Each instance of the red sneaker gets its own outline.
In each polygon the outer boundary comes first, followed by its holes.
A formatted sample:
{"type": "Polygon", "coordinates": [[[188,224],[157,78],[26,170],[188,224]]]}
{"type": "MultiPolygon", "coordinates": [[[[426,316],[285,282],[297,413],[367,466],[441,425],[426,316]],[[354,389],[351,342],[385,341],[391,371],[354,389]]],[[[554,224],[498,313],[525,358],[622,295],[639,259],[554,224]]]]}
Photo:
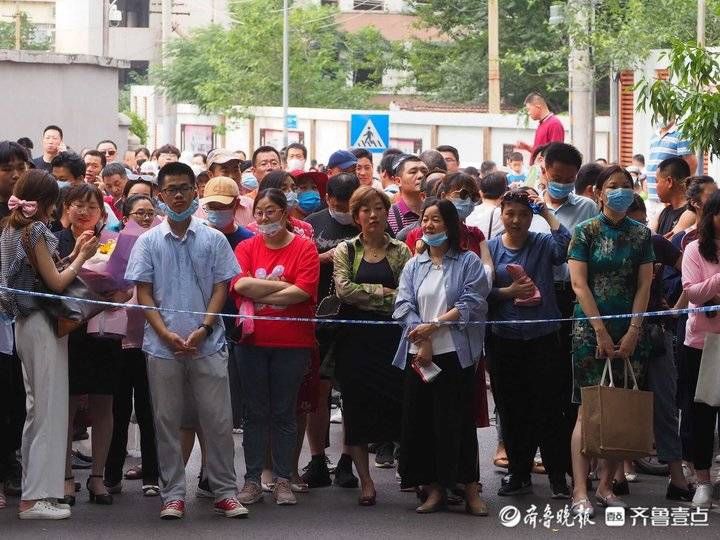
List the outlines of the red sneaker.
{"type": "Polygon", "coordinates": [[[243,518],[248,516],[249,512],[235,497],[227,498],[217,502],[214,505],[214,509],[216,513],[224,514],[225,517],[234,518],[243,518]]]}
{"type": "Polygon", "coordinates": [[[185,509],[185,502],[182,500],[172,500],[163,504],[160,515],[161,519],[171,520],[176,519],[180,519],[184,517],[185,509]]]}

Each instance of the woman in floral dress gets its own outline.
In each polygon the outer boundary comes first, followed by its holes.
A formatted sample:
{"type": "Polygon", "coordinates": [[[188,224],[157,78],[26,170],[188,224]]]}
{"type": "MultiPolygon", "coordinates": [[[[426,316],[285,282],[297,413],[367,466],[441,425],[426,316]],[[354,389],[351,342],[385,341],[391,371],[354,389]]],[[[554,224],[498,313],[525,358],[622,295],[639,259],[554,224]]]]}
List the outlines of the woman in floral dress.
{"type": "MultiPolygon", "coordinates": [[[[569,249],[568,257],[572,284],[578,300],[575,310],[575,318],[644,312],[648,305],[654,257],[651,241],[651,232],[646,226],[628,218],[625,214],[633,199],[632,177],[620,166],[610,166],[598,178],[595,187],[602,210],[598,216],[577,225],[569,249]]],[[[639,382],[643,374],[643,365],[650,353],[650,343],[645,337],[641,316],[631,318],[575,321],[573,331],[573,366],[574,378],[573,401],[580,404],[580,388],[599,384],[606,358],[616,358],[612,363],[615,380],[623,381],[624,363],[620,359],[629,358],[639,382]]],[[[589,461],[581,452],[581,413],[578,418],[572,437],[572,454],[574,483],[572,513],[593,515],[594,509],[587,496],[587,478],[589,461]]],[[[595,498],[599,505],[625,508],[626,504],[612,493],[612,481],[617,463],[606,461],[595,498]]]]}

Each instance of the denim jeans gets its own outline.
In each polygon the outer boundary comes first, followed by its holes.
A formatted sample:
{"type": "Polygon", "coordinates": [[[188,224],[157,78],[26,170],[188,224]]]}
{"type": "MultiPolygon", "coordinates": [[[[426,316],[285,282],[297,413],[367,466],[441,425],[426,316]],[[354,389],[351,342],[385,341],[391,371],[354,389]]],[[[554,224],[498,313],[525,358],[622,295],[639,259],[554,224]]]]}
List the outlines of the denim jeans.
{"type": "Polygon", "coordinates": [[[245,420],[243,445],[246,467],[245,480],[260,483],[268,441],[271,448],[273,478],[289,479],[293,468],[297,429],[296,418],[296,405],[298,392],[309,363],[310,349],[284,349],[241,344],[233,349],[238,366],[245,408],[245,420]]]}
{"type": "Polygon", "coordinates": [[[674,360],[674,352],[671,333],[665,330],[663,334],[665,349],[665,354],[652,358],[647,364],[647,389],[654,393],[654,414],[653,418],[655,442],[658,459],[664,462],[673,462],[682,459],[682,449],[679,430],[679,418],[676,398],[678,375],[674,360]]]}

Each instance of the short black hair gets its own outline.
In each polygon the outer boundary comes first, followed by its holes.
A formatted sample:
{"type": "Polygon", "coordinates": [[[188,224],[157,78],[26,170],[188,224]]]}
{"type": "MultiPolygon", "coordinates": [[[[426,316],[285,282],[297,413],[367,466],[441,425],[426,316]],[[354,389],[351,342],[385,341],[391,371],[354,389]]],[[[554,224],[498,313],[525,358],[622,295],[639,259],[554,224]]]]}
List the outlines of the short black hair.
{"type": "Polygon", "coordinates": [[[605,167],[597,163],[594,162],[588,163],[581,166],[576,176],[575,185],[575,193],[581,195],[585,192],[587,187],[595,185],[598,177],[605,168],[605,167]]]}
{"type": "Polygon", "coordinates": [[[251,160],[244,160],[239,162],[239,169],[240,173],[242,173],[251,168],[253,165],[251,160]]]}
{"type": "Polygon", "coordinates": [[[699,175],[697,176],[689,176],[685,181],[687,202],[688,201],[687,209],[695,213],[696,209],[692,203],[698,204],[701,202],[701,198],[705,185],[710,184],[716,184],[712,177],[704,175],[699,175]]]}
{"type": "Polygon", "coordinates": [[[656,175],[662,172],[664,174],[679,182],[684,182],[685,179],[691,175],[690,167],[685,160],[680,157],[672,157],[661,161],[657,168],[656,175]]]}
{"type": "Polygon", "coordinates": [[[27,151],[23,146],[16,142],[4,140],[0,142],[0,164],[5,165],[16,159],[22,161],[27,162],[29,158],[27,151]]]}
{"type": "Polygon", "coordinates": [[[157,180],[158,185],[161,189],[163,187],[166,176],[181,176],[185,175],[189,178],[192,185],[196,185],[196,177],[191,167],[185,163],[179,162],[171,162],[164,165],[158,173],[157,180]]]}
{"type": "Polygon", "coordinates": [[[203,164],[207,164],[207,155],[203,153],[195,153],[194,155],[193,153],[193,158],[197,157],[201,157],[203,164]]]}
{"type": "Polygon", "coordinates": [[[552,142],[543,153],[544,161],[546,167],[558,162],[568,165],[575,166],[578,170],[582,165],[582,154],[572,145],[566,143],[552,142]]]}
{"type": "Polygon", "coordinates": [[[619,174],[624,176],[629,184],[633,187],[634,183],[632,177],[626,169],[618,165],[611,165],[604,168],[598,176],[595,183],[595,191],[599,194],[602,190],[605,183],[612,177],[619,174]]]}
{"type": "Polygon", "coordinates": [[[639,154],[639,153],[632,156],[632,159],[642,163],[642,165],[645,165],[645,158],[643,154],[639,154]]]}
{"type": "Polygon", "coordinates": [[[424,164],[421,159],[417,156],[413,154],[398,154],[392,157],[394,157],[391,174],[394,176],[399,176],[403,171],[404,173],[406,163],[411,162],[420,162],[424,164]]]}
{"type": "Polygon", "coordinates": [[[107,160],[104,153],[97,151],[99,150],[92,149],[87,151],[86,151],[84,156],[83,157],[90,155],[90,156],[99,157],[101,161],[101,167],[103,167],[104,168],[107,164],[107,160]]]}
{"type": "Polygon", "coordinates": [[[507,173],[500,171],[495,171],[480,179],[480,189],[482,192],[482,196],[489,199],[499,199],[508,189],[507,173]]]}
{"type": "Polygon", "coordinates": [[[101,172],[101,177],[104,178],[112,176],[117,174],[127,179],[127,171],[124,165],[118,162],[114,162],[106,165],[101,172]]]}
{"type": "Polygon", "coordinates": [[[456,161],[459,163],[459,154],[458,149],[450,145],[440,145],[435,149],[439,152],[447,152],[452,153],[456,161]]]}
{"type": "Polygon", "coordinates": [[[440,151],[436,150],[425,150],[418,156],[427,166],[429,170],[438,170],[447,171],[447,165],[440,151]]]}
{"type": "Polygon", "coordinates": [[[534,103],[540,100],[543,104],[547,105],[547,101],[543,95],[538,92],[530,92],[526,97],[523,104],[534,103]]]}
{"type": "Polygon", "coordinates": [[[59,126],[55,125],[49,125],[44,128],[43,133],[43,137],[47,131],[51,130],[55,130],[59,132],[61,139],[63,139],[64,135],[62,130],[59,126]]]}
{"type": "Polygon", "coordinates": [[[294,142],[294,143],[289,144],[285,149],[285,154],[287,157],[287,152],[291,149],[299,149],[303,154],[303,158],[307,160],[307,150],[306,146],[301,143],[294,142]]]}
{"type": "Polygon", "coordinates": [[[158,186],[154,182],[140,178],[135,179],[129,179],[126,183],[123,192],[123,197],[127,197],[129,192],[132,187],[138,184],[143,184],[148,186],[151,190],[151,194],[156,190],[158,186]]]}
{"type": "Polygon", "coordinates": [[[597,163],[603,164],[606,165],[608,164],[608,160],[605,158],[598,158],[594,161],[597,163]]]}
{"type": "Polygon", "coordinates": [[[51,168],[56,167],[62,167],[67,168],[71,175],[75,178],[80,178],[84,177],[86,171],[86,167],[83,159],[77,153],[66,151],[58,153],[51,161],[51,168]]]}
{"type": "Polygon", "coordinates": [[[368,150],[364,148],[354,148],[349,151],[358,159],[363,158],[369,159],[372,163],[373,159],[372,153],[368,150]]]}
{"type": "Polygon", "coordinates": [[[351,173],[339,173],[339,174],[332,176],[329,180],[326,187],[327,195],[343,202],[348,202],[353,194],[360,186],[359,180],[355,174],[351,173]]]}
{"type": "Polygon", "coordinates": [[[268,152],[272,152],[276,154],[278,158],[278,161],[281,161],[281,156],[277,149],[272,146],[266,145],[258,147],[253,153],[251,161],[253,166],[256,166],[257,156],[261,153],[268,152]]]}
{"type": "Polygon", "coordinates": [[[475,167],[471,166],[467,166],[462,169],[462,172],[474,177],[476,180],[480,178],[480,171],[475,167]]]}
{"type": "Polygon", "coordinates": [[[151,153],[149,149],[145,147],[141,147],[137,149],[136,149],[134,153],[136,157],[140,152],[141,152],[145,153],[149,158],[151,155],[151,153]]]}
{"type": "Polygon", "coordinates": [[[173,154],[180,158],[181,154],[180,150],[176,147],[170,144],[166,144],[157,149],[156,152],[158,156],[161,154],[173,154]]]}
{"type": "Polygon", "coordinates": [[[27,137],[20,137],[17,141],[18,144],[29,150],[33,149],[34,145],[31,139],[27,137]]]}
{"type": "Polygon", "coordinates": [[[113,141],[109,139],[105,139],[98,142],[96,146],[96,150],[100,145],[104,143],[108,143],[112,144],[116,151],[118,149],[117,144],[113,141]]]}
{"type": "Polygon", "coordinates": [[[258,188],[259,191],[263,191],[269,189],[278,189],[282,190],[283,185],[288,176],[294,179],[290,173],[284,170],[273,170],[264,176],[260,182],[258,188]]]}
{"type": "Polygon", "coordinates": [[[627,213],[638,211],[646,212],[646,206],[641,196],[637,193],[635,193],[633,198],[633,202],[631,204],[628,208],[627,213]]]}
{"type": "Polygon", "coordinates": [[[547,143],[539,146],[534,149],[531,155],[530,164],[533,165],[538,155],[540,155],[544,156],[547,149],[552,143],[547,143]]]}
{"type": "Polygon", "coordinates": [[[481,163],[480,172],[481,177],[483,177],[491,171],[492,171],[497,168],[497,166],[495,162],[491,160],[486,160],[481,163]]]}
{"type": "Polygon", "coordinates": [[[402,154],[401,151],[388,153],[388,151],[386,151],[381,160],[378,167],[378,171],[389,175],[393,175],[393,165],[395,160],[398,155],[402,154]]]}
{"type": "Polygon", "coordinates": [[[518,152],[511,152],[508,157],[508,162],[519,161],[524,161],[524,159],[522,153],[518,152]]]}

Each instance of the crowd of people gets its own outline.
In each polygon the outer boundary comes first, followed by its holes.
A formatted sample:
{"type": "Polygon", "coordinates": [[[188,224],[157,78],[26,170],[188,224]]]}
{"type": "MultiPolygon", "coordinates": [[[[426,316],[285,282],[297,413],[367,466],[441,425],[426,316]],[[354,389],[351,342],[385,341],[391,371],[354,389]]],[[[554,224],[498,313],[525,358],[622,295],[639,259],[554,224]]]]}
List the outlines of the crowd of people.
{"type": "Polygon", "coordinates": [[[516,497],[533,492],[532,473],[547,473],[550,498],[569,500],[574,515],[592,516],[596,506],[624,508],[635,474],[631,462],[594,461],[582,454],[581,388],[598,384],[608,357],[619,380],[628,359],[642,387],[654,392],[654,432],[658,458],[670,468],[666,498],[708,508],[712,503],[711,469],[718,409],[694,400],[706,336],[720,332],[715,311],[679,316],[643,317],[643,312],[720,304],[720,194],[712,177],[691,175],[691,153],[670,125],[654,140],[647,168],[583,161],[539,95],[526,101],[532,118],[541,122],[534,143],[516,145],[533,155],[526,168],[521,151],[509,155],[506,171],[492,163],[463,168],[458,150],[448,144],[415,156],[388,149],[375,167],[366,149],[339,149],[322,168],[309,167],[307,148],[297,142],[282,150],[262,145],[250,154],[217,148],[208,154],[185,155],[173,146],[132,151],[120,162],[115,142],[107,140],[77,153],[64,147],[61,127],[46,127],[41,155],[33,160],[25,145],[0,141],[0,303],[4,315],[0,329],[0,442],[0,509],[17,495],[20,519],[67,519],[82,487],[74,480],[77,467],[91,469],[85,488],[92,504],[112,505],[127,479],[141,479],[143,496],[160,496],[162,519],[179,519],[185,515],[186,465],[197,438],[203,459],[196,495],[214,499],[214,510],[227,517],[242,517],[269,493],[278,505],[295,505],[306,491],[331,485],[357,490],[360,507],[379,503],[370,465],[396,469],[400,488],[418,494],[417,513],[433,513],[454,502],[476,517],[489,514],[480,483],[477,428],[489,426],[487,375],[494,396],[498,443],[493,465],[508,470],[497,489],[500,496],[516,497]],[[131,222],[143,229],[131,252],[124,277],[134,286],[103,295],[106,300],[145,307],[106,310],[61,337],[39,299],[16,290],[64,293],[99,247],[99,230],[121,230],[131,222]],[[330,406],[336,390],[341,395],[343,443],[337,465],[329,457],[330,406]],[[140,432],[141,464],[124,471],[130,418],[134,409],[140,432]],[[233,434],[242,434],[244,481],[238,490],[233,434]],[[73,440],[83,436],[91,424],[91,457],[73,451],[73,440]],[[303,469],[299,460],[306,443],[312,459],[303,469]],[[605,320],[591,317],[625,314],[629,317],[605,320]],[[111,318],[124,321],[108,330],[111,318]]]}

